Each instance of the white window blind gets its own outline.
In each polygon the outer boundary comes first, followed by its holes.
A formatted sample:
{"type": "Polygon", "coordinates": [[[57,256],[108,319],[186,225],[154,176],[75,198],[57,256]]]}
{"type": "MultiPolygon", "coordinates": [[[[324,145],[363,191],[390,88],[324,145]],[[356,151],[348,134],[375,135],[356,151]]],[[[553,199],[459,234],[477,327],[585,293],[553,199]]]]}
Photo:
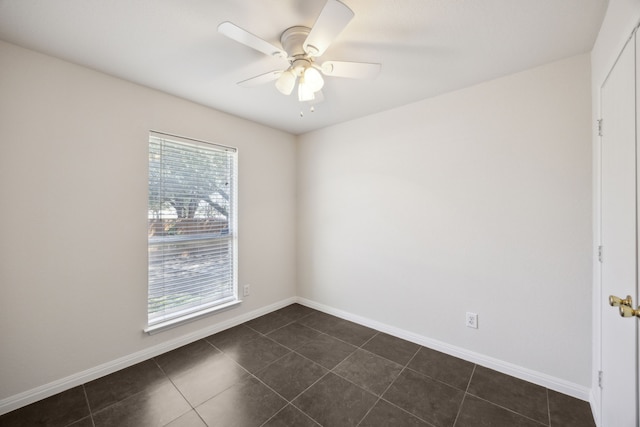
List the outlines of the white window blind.
{"type": "Polygon", "coordinates": [[[148,327],[186,320],[230,303],[237,302],[236,186],[237,154],[235,149],[153,132],[149,138],[148,255],[148,327]]]}

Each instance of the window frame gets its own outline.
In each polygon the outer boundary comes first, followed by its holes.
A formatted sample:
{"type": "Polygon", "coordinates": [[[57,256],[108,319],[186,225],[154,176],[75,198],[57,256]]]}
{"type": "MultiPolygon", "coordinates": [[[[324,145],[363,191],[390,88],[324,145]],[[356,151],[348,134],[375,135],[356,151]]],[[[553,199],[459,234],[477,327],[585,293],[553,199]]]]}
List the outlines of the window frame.
{"type": "MultiPolygon", "coordinates": [[[[225,151],[231,163],[229,167],[229,189],[228,193],[229,201],[227,222],[228,232],[216,235],[203,233],[190,235],[164,236],[160,238],[154,237],[149,233],[147,243],[147,327],[143,330],[148,334],[152,334],[184,324],[240,304],[238,281],[238,231],[237,227],[238,173],[238,148],[156,131],[150,131],[148,135],[148,152],[150,158],[152,146],[152,141],[166,141],[173,144],[184,145],[192,148],[199,147],[209,150],[225,151]],[[177,310],[163,316],[156,316],[155,320],[151,319],[150,305],[151,285],[151,277],[150,248],[160,245],[180,244],[184,243],[189,244],[214,240],[217,241],[228,240],[231,253],[229,261],[231,263],[230,270],[232,278],[232,294],[218,300],[177,310]]],[[[151,218],[150,183],[147,184],[147,223],[149,228],[151,218]]],[[[147,171],[147,178],[151,179],[151,163],[149,160],[147,171]]]]}

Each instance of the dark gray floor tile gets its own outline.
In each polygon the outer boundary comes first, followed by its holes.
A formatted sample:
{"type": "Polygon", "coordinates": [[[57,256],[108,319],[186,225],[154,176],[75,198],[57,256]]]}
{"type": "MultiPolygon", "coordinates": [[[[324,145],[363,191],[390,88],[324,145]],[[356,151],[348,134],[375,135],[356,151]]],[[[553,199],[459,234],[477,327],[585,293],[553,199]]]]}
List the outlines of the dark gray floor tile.
{"type": "Polygon", "coordinates": [[[416,353],[420,347],[419,345],[384,333],[379,333],[365,344],[363,348],[374,353],[393,361],[403,366],[407,364],[416,353]]]}
{"type": "Polygon", "coordinates": [[[254,374],[266,384],[285,398],[290,401],[310,386],[328,372],[325,368],[296,353],[291,353],[286,355],[262,370],[254,374]]]}
{"type": "Polygon", "coordinates": [[[304,306],[300,304],[295,303],[288,306],[278,310],[276,312],[280,314],[293,320],[298,320],[313,313],[318,312],[311,308],[304,306]]]}
{"type": "Polygon", "coordinates": [[[249,377],[241,383],[237,384],[214,397],[196,408],[198,413],[209,427],[256,427],[262,425],[288,403],[255,378],[249,377]]]}
{"type": "Polygon", "coordinates": [[[297,322],[314,329],[320,331],[356,346],[360,346],[373,337],[378,332],[372,329],[325,313],[315,312],[297,322]]]}
{"type": "Polygon", "coordinates": [[[167,375],[172,376],[178,375],[202,364],[206,363],[209,358],[212,358],[222,353],[208,342],[204,340],[200,340],[184,346],[156,357],[155,359],[157,363],[167,375]]]}
{"type": "Polygon", "coordinates": [[[195,407],[247,377],[248,372],[224,354],[219,353],[205,359],[198,365],[176,375],[169,375],[174,384],[189,402],[191,405],[195,407]]]}
{"type": "MultiPolygon", "coordinates": [[[[523,416],[467,394],[466,396],[456,422],[455,427],[494,427],[498,426],[521,427],[541,427],[544,425],[523,416]]],[[[565,427],[564,423],[557,426],[565,427]]]]}
{"type": "Polygon", "coordinates": [[[473,363],[451,356],[441,352],[423,347],[421,347],[415,356],[408,365],[408,367],[430,377],[444,382],[455,387],[465,391],[468,385],[475,366],[473,363]]]}
{"type": "Polygon", "coordinates": [[[86,400],[84,391],[82,386],[78,386],[37,402],[0,416],[0,426],[7,427],[56,426],[65,426],[90,415],[86,400]]]}
{"type": "Polygon", "coordinates": [[[263,334],[267,334],[288,324],[294,322],[291,318],[283,316],[277,312],[273,312],[254,319],[245,323],[245,325],[263,334]]]}
{"type": "Polygon", "coordinates": [[[340,319],[322,312],[317,311],[297,321],[297,322],[313,329],[326,333],[330,328],[334,327],[338,324],[340,319]]]}
{"type": "Polygon", "coordinates": [[[382,398],[413,414],[419,418],[435,425],[449,427],[453,425],[465,392],[411,370],[405,369],[384,394],[382,398]]]}
{"type": "Polygon", "coordinates": [[[86,393],[92,413],[102,409],[148,388],[152,388],[158,384],[166,381],[167,377],[158,366],[154,360],[148,360],[143,362],[121,370],[85,384],[86,393]]]}
{"type": "Polygon", "coordinates": [[[203,420],[200,417],[195,410],[192,410],[181,416],[175,420],[166,425],[166,427],[207,427],[203,420]]]}
{"type": "Polygon", "coordinates": [[[306,415],[291,405],[288,405],[279,412],[266,423],[262,427],[318,427],[319,425],[306,415]]]}
{"type": "Polygon", "coordinates": [[[249,372],[254,373],[265,367],[272,362],[291,351],[270,339],[260,335],[253,339],[241,342],[236,346],[231,347],[224,352],[227,355],[249,372]]]}
{"type": "Polygon", "coordinates": [[[323,366],[328,369],[332,369],[357,349],[356,347],[324,334],[322,334],[296,349],[296,352],[323,366]]]}
{"type": "Polygon", "coordinates": [[[589,403],[548,389],[549,408],[550,412],[551,426],[576,427],[595,427],[595,424],[589,403]]]}
{"type": "Polygon", "coordinates": [[[291,323],[268,334],[270,338],[291,349],[295,349],[306,343],[320,334],[321,333],[298,323],[291,323]]]}
{"type": "Polygon", "coordinates": [[[405,411],[381,399],[376,404],[359,425],[359,427],[431,427],[432,425],[427,423],[424,421],[419,419],[405,411]]]}
{"type": "Polygon", "coordinates": [[[341,427],[356,426],[369,410],[376,402],[377,398],[372,394],[332,373],[329,373],[292,402],[297,407],[325,427],[341,427]]]}
{"type": "Polygon", "coordinates": [[[335,368],[333,372],[377,395],[381,395],[393,381],[399,375],[403,368],[401,365],[364,350],[358,349],[335,368]]]}
{"type": "Polygon", "coordinates": [[[258,332],[242,324],[210,336],[206,338],[206,341],[212,344],[219,349],[223,351],[227,351],[243,342],[253,339],[261,335],[258,332]]]}
{"type": "Polygon", "coordinates": [[[340,318],[335,324],[330,324],[325,332],[326,333],[351,344],[356,346],[360,346],[364,344],[379,332],[378,331],[340,318]]]}
{"type": "Polygon", "coordinates": [[[545,424],[549,423],[548,407],[547,400],[547,392],[545,388],[487,368],[476,366],[467,392],[476,396],[516,412],[545,424]]]}
{"type": "Polygon", "coordinates": [[[169,380],[165,379],[162,383],[158,384],[93,414],[94,423],[96,427],[148,427],[164,426],[189,411],[191,407],[169,380]]]}

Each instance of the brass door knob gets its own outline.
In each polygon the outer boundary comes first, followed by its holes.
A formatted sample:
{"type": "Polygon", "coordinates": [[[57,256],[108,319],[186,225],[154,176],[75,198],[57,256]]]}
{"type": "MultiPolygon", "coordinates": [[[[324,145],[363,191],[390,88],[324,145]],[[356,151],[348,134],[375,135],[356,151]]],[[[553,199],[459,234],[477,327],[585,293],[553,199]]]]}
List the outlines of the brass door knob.
{"type": "Polygon", "coordinates": [[[616,296],[610,294],[609,299],[609,304],[612,306],[618,306],[622,307],[623,306],[632,307],[633,303],[632,298],[629,294],[625,299],[622,299],[616,296]]]}
{"type": "Polygon", "coordinates": [[[624,305],[619,306],[620,315],[623,317],[632,317],[636,316],[636,317],[640,318],[640,307],[636,308],[638,309],[633,309],[632,307],[624,305]]]}

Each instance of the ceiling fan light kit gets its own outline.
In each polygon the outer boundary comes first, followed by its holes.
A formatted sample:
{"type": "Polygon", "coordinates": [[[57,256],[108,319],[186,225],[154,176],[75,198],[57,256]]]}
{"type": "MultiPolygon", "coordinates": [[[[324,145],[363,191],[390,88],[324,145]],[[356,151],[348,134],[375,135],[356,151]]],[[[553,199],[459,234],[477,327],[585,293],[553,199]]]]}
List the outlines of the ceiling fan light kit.
{"type": "Polygon", "coordinates": [[[291,68],[283,72],[282,73],[276,82],[275,85],[278,91],[285,95],[290,95],[295,87],[297,77],[291,68]]]}
{"type": "Polygon", "coordinates": [[[300,79],[298,86],[298,98],[300,102],[311,101],[315,99],[314,91],[312,91],[311,86],[305,83],[304,75],[300,79]]]}
{"type": "Polygon", "coordinates": [[[275,88],[284,95],[290,95],[298,83],[298,98],[300,102],[320,102],[323,98],[321,90],[325,84],[322,74],[333,77],[362,78],[371,79],[377,76],[381,68],[381,64],[340,61],[328,61],[316,66],[315,60],[321,56],[354,17],[354,12],[343,3],[337,0],[328,0],[311,28],[300,26],[294,26],[285,30],[280,37],[281,49],[230,22],[223,22],[217,27],[220,33],[237,42],[270,56],[286,59],[290,64],[283,70],[276,70],[241,81],[239,85],[249,87],[275,80],[275,88]]]}
{"type": "Polygon", "coordinates": [[[322,89],[324,84],[324,80],[320,73],[317,69],[312,67],[309,67],[305,69],[303,74],[304,82],[309,88],[314,93],[322,89]]]}

